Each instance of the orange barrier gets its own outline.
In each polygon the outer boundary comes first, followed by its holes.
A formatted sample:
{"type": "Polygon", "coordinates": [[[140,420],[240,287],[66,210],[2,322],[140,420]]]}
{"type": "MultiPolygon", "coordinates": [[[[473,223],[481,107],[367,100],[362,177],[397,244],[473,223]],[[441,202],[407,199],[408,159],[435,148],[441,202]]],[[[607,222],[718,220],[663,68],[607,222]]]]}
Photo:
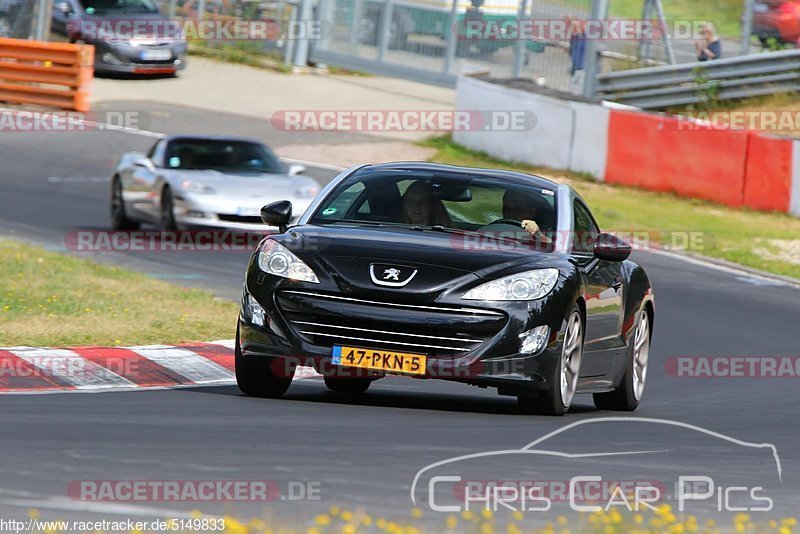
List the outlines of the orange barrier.
{"type": "Polygon", "coordinates": [[[751,133],[748,151],[744,187],[744,205],[754,209],[787,212],[790,206],[792,185],[793,167],[793,139],[785,138],[756,133],[751,133]]]}
{"type": "Polygon", "coordinates": [[[734,207],[743,206],[745,170],[750,132],[728,130],[692,129],[686,128],[686,121],[680,122],[674,118],[640,112],[612,110],[609,121],[608,155],[605,182],[632,186],[657,191],[672,192],[680,196],[706,199],[734,207]]]}
{"type": "Polygon", "coordinates": [[[0,38],[0,101],[22,104],[36,104],[84,112],[89,110],[89,87],[93,77],[94,47],[89,45],[81,45],[6,38],[0,38]]]}

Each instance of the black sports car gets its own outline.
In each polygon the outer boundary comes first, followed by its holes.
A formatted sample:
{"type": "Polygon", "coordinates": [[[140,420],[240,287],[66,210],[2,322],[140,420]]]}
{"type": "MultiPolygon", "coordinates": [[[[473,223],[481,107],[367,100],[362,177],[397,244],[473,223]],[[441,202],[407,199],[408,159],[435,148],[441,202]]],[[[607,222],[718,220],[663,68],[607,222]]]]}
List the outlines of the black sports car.
{"type": "Polygon", "coordinates": [[[287,229],[292,207],[287,200],[264,206],[261,219],[282,232],[265,238],[252,255],[246,274],[236,341],[236,378],[244,394],[277,398],[286,393],[297,365],[314,365],[331,390],[353,394],[366,391],[371,382],[390,373],[452,380],[483,387],[496,387],[501,395],[516,395],[522,411],[562,415],[570,408],[575,393],[592,393],[598,408],[633,411],[640,402],[645,382],[654,314],[654,294],[644,269],[628,259],[632,247],[619,238],[600,232],[588,207],[572,188],[538,177],[512,172],[417,163],[392,163],[363,166],[345,171],[326,186],[294,227],[287,229]]]}

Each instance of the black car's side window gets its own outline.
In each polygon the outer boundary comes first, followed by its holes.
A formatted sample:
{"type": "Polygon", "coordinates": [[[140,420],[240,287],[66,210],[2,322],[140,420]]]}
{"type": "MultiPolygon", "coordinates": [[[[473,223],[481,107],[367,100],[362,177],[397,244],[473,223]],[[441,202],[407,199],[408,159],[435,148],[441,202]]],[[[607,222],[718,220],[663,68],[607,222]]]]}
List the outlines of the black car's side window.
{"type": "Polygon", "coordinates": [[[574,227],[573,246],[573,253],[593,254],[594,241],[599,232],[598,228],[587,208],[579,200],[574,200],[574,214],[573,229],[574,227]]]}

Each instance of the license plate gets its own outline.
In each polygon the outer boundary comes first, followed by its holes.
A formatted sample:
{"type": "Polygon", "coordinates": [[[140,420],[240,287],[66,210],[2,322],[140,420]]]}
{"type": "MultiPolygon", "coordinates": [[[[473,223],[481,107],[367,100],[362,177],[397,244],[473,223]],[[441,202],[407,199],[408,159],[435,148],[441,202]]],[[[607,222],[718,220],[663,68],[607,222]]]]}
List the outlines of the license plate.
{"type": "Polygon", "coordinates": [[[400,372],[410,374],[425,374],[427,356],[422,354],[406,353],[377,349],[370,349],[357,347],[341,346],[333,346],[332,359],[332,364],[378,370],[400,372]]]}
{"type": "Polygon", "coordinates": [[[161,61],[168,60],[172,58],[172,54],[170,50],[143,50],[141,53],[141,59],[145,61],[161,61]]]}

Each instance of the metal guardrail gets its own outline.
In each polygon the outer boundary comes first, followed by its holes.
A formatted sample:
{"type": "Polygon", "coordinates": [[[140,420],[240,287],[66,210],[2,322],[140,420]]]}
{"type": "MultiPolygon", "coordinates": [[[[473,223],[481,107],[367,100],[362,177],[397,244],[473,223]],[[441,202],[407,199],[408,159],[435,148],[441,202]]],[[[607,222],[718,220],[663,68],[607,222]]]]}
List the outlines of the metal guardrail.
{"type": "Polygon", "coordinates": [[[713,98],[718,100],[733,99],[800,90],[800,49],[726,58],[712,61],[679,64],[606,73],[598,75],[597,94],[603,99],[647,109],[654,109],[705,102],[713,98]]]}

